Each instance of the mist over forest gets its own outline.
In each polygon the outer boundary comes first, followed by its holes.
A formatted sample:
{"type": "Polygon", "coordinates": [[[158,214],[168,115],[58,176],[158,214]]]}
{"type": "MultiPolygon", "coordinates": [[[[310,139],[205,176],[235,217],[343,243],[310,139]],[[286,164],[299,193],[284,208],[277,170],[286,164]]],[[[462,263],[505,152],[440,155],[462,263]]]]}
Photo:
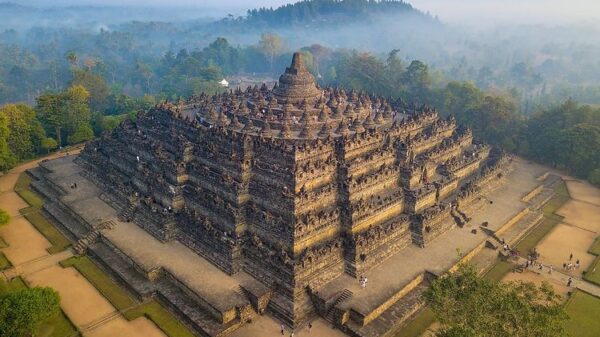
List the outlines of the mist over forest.
{"type": "MultiPolygon", "coordinates": [[[[110,129],[139,110],[166,99],[174,100],[203,92],[214,93],[225,90],[217,83],[225,77],[235,84],[245,80],[272,81],[287,67],[292,51],[302,50],[319,84],[338,86],[390,97],[405,104],[426,104],[434,106],[444,115],[454,114],[460,122],[472,127],[479,138],[539,161],[554,165],[595,182],[600,182],[600,27],[592,15],[573,21],[571,11],[564,11],[565,20],[555,20],[560,11],[547,12],[547,20],[498,20],[496,24],[477,22],[493,16],[494,7],[471,22],[461,19],[460,8],[454,8],[450,19],[444,19],[444,12],[428,12],[403,1],[329,0],[304,1],[276,6],[276,1],[257,2],[268,7],[248,8],[250,2],[232,1],[220,6],[216,1],[201,2],[177,1],[168,6],[154,2],[81,2],[59,1],[52,3],[31,0],[17,3],[0,3],[0,104],[25,103],[41,117],[48,101],[72,102],[79,98],[89,106],[82,124],[57,129],[44,125],[44,117],[39,118],[45,134],[34,137],[30,150],[6,152],[4,168],[48,149],[41,146],[42,138],[61,138],[57,143],[83,141],[110,129]],[[552,124],[545,128],[538,128],[533,122],[552,124]],[[80,85],[86,92],[72,91],[80,85]]],[[[431,0],[425,3],[444,11],[452,6],[431,0]]],[[[472,17],[477,17],[477,2],[467,1],[472,17]]],[[[598,5],[582,0],[584,10],[598,5]]],[[[525,1],[532,8],[544,6],[539,2],[525,1]]],[[[540,14],[531,17],[543,17],[548,9],[540,8],[540,14]]],[[[520,18],[528,13],[509,13],[520,18]]]]}

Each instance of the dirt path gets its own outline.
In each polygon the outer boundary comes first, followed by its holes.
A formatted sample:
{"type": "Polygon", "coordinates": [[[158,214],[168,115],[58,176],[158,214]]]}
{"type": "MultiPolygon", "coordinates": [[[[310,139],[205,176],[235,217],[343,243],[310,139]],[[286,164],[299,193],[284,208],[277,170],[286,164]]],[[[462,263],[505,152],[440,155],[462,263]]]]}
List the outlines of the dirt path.
{"type": "MultiPolygon", "coordinates": [[[[86,337],[112,337],[116,336],[137,337],[165,337],[164,333],[150,321],[143,317],[132,321],[128,321],[118,314],[113,306],[78,272],[73,268],[62,268],[57,263],[73,255],[71,251],[62,252],[51,256],[46,249],[52,246],[27,220],[20,215],[19,210],[28,206],[13,190],[19,175],[27,169],[34,167],[41,159],[21,165],[0,177],[0,207],[8,211],[12,218],[9,224],[0,228],[0,235],[10,246],[1,250],[13,265],[14,267],[1,274],[5,277],[10,278],[16,276],[22,276],[30,286],[48,286],[57,290],[61,297],[61,307],[70,320],[80,329],[86,337]]],[[[67,153],[50,155],[47,159],[56,158],[67,153]]]]}
{"type": "MultiPolygon", "coordinates": [[[[564,221],[556,226],[537,246],[540,256],[539,261],[545,266],[541,271],[536,268],[531,268],[523,273],[512,273],[506,276],[504,280],[533,280],[537,282],[544,280],[549,281],[559,293],[563,292],[569,278],[572,278],[572,286],[600,297],[600,287],[581,279],[582,272],[586,270],[596,257],[586,252],[600,234],[600,189],[582,181],[569,177],[564,177],[571,199],[560,208],[556,213],[564,217],[564,221]],[[570,263],[576,264],[577,259],[581,262],[579,269],[564,270],[563,263],[570,263]],[[553,271],[549,274],[549,266],[553,266],[553,271]],[[574,258],[569,259],[572,253],[574,258]]],[[[524,264],[525,259],[521,259],[519,263],[524,264]]]]}

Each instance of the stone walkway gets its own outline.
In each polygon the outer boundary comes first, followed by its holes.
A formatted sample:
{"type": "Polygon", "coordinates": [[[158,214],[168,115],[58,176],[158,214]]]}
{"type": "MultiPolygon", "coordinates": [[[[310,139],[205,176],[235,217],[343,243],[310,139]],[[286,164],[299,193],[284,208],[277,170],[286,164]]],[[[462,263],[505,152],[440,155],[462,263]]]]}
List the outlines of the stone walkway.
{"type": "MultiPolygon", "coordinates": [[[[565,285],[566,285],[570,277],[572,281],[571,287],[576,288],[596,296],[600,298],[600,286],[591,283],[580,278],[569,274],[559,269],[557,270],[554,266],[551,273],[549,266],[542,262],[542,270],[540,270],[538,266],[535,266],[527,268],[527,271],[535,273],[549,280],[553,280],[565,285]]],[[[527,261],[525,258],[519,257],[518,261],[515,261],[515,265],[516,264],[524,265],[527,261]]]]}
{"type": "Polygon", "coordinates": [[[29,275],[49,268],[56,265],[60,262],[73,256],[73,252],[70,250],[66,250],[64,251],[53,255],[49,255],[38,258],[10,268],[1,272],[1,273],[6,280],[9,280],[15,277],[29,275]]]}

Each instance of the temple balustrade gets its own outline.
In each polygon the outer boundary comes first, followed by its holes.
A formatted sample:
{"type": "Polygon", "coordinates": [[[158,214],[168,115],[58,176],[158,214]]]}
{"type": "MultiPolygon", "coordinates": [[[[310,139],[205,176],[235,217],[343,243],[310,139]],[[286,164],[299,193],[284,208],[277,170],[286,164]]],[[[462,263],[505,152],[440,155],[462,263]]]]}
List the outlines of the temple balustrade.
{"type": "Polygon", "coordinates": [[[450,229],[455,226],[455,222],[450,219],[450,214],[452,210],[452,206],[447,203],[443,203],[434,205],[423,210],[423,212],[415,216],[413,221],[412,228],[413,242],[422,247],[450,229]]]}
{"type": "Polygon", "coordinates": [[[362,232],[354,233],[351,240],[347,244],[348,248],[345,254],[345,258],[349,263],[345,270],[352,276],[364,275],[368,270],[384,261],[388,258],[407,246],[411,243],[411,235],[410,230],[411,218],[406,214],[402,213],[382,223],[371,226],[362,232]]]}
{"type": "Polygon", "coordinates": [[[458,177],[454,176],[450,176],[448,177],[443,177],[439,180],[434,182],[434,184],[437,190],[437,201],[445,198],[452,193],[458,189],[458,185],[459,181],[458,177]]]}
{"type": "Polygon", "coordinates": [[[360,199],[351,203],[350,208],[350,213],[352,224],[358,224],[368,219],[370,220],[371,216],[383,213],[388,209],[393,208],[398,212],[402,212],[404,208],[404,194],[401,188],[396,187],[379,194],[372,195],[365,199],[360,199]]]}
{"type": "Polygon", "coordinates": [[[413,213],[417,213],[426,208],[431,206],[435,204],[437,200],[436,199],[437,190],[433,184],[427,184],[415,189],[405,191],[405,208],[408,212],[413,213]]]}

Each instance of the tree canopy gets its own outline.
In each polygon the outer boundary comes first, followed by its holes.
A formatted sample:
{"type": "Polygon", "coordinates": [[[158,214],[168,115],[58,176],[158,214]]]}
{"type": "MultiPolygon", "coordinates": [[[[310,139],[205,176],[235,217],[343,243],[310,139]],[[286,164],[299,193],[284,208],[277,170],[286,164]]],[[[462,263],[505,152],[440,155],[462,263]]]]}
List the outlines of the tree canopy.
{"type": "Polygon", "coordinates": [[[42,322],[58,314],[60,310],[60,298],[58,293],[50,288],[37,288],[24,289],[0,295],[0,336],[7,337],[16,337],[31,336],[42,322]]]}
{"type": "Polygon", "coordinates": [[[550,285],[545,283],[538,287],[530,282],[519,282],[500,283],[480,277],[472,266],[462,265],[456,272],[442,276],[435,280],[424,294],[426,302],[434,312],[441,325],[440,329],[436,333],[437,337],[529,337],[533,336],[546,337],[566,337],[563,327],[563,323],[568,317],[564,311],[562,304],[550,285]]]}

